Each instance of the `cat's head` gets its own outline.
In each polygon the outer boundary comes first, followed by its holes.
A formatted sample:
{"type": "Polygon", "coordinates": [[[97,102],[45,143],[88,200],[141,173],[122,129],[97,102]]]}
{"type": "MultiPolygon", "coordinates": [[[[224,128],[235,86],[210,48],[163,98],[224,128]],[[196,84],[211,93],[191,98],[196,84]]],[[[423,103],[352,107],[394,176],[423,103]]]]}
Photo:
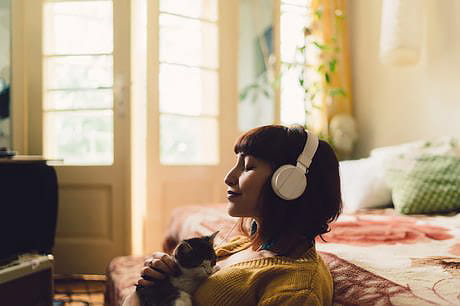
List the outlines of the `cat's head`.
{"type": "Polygon", "coordinates": [[[178,245],[174,251],[174,256],[176,260],[182,268],[188,269],[192,269],[201,268],[204,276],[205,274],[207,276],[213,273],[213,267],[215,266],[217,257],[213,247],[214,239],[219,232],[212,233],[212,235],[189,239],[184,240],[178,245]]]}

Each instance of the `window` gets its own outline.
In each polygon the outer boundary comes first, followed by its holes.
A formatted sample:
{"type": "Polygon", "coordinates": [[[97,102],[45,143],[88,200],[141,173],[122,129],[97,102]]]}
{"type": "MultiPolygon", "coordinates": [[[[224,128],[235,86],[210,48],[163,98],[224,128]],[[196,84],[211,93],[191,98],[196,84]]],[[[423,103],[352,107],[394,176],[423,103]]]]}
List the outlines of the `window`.
{"type": "Polygon", "coordinates": [[[258,0],[252,1],[240,0],[240,18],[239,93],[240,97],[239,106],[239,128],[243,131],[264,124],[271,124],[278,120],[283,124],[305,124],[305,108],[310,106],[304,102],[307,97],[299,80],[302,75],[307,87],[317,76],[312,68],[319,50],[313,49],[309,37],[305,37],[304,29],[311,26],[311,0],[283,0],[279,2],[258,0]],[[273,24],[273,11],[279,12],[279,22],[273,24]],[[307,45],[305,53],[300,52],[299,47],[307,45]],[[275,60],[279,67],[280,71],[275,73],[275,60]],[[279,30],[279,39],[275,33],[279,30]],[[279,97],[275,93],[279,88],[279,97]],[[275,118],[275,113],[279,114],[279,118],[275,118]],[[278,44],[279,48],[274,47],[273,44],[278,44]],[[279,29],[274,28],[278,23],[279,29]],[[280,7],[274,6],[276,2],[280,7]],[[279,103],[274,103],[279,98],[279,103]]]}
{"type": "Polygon", "coordinates": [[[218,142],[219,90],[218,74],[219,70],[218,49],[217,0],[160,0],[159,29],[160,33],[159,50],[159,98],[160,120],[160,160],[162,164],[171,165],[213,165],[219,162],[218,142]]]}
{"type": "Polygon", "coordinates": [[[281,0],[280,28],[281,76],[280,120],[284,124],[291,124],[296,123],[301,124],[305,124],[305,97],[304,90],[299,82],[299,78],[303,73],[305,82],[311,82],[316,77],[313,70],[309,68],[317,53],[317,51],[308,42],[305,52],[308,56],[304,57],[298,50],[299,47],[305,45],[304,29],[310,25],[312,21],[309,13],[311,0],[281,0]]]}
{"type": "Polygon", "coordinates": [[[113,164],[113,34],[112,1],[73,1],[71,2],[46,2],[44,8],[44,40],[43,44],[44,90],[43,104],[44,120],[44,152],[47,157],[62,158],[65,164],[84,165],[108,165],[113,164]]]}
{"type": "Polygon", "coordinates": [[[271,0],[239,0],[239,39],[238,76],[239,101],[238,108],[238,126],[240,131],[246,131],[252,128],[263,125],[272,124],[275,120],[275,92],[274,88],[276,83],[275,62],[274,19],[275,1],[271,0]]]}

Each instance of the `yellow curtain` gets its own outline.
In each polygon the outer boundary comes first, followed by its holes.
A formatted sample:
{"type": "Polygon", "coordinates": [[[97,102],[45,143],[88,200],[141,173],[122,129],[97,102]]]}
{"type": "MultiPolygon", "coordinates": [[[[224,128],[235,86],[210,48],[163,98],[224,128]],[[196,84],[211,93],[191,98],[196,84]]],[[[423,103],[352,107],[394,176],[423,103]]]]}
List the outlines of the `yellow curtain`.
{"type": "Polygon", "coordinates": [[[307,127],[322,136],[328,138],[330,133],[329,128],[330,121],[336,114],[341,114],[352,115],[352,104],[351,81],[349,50],[347,12],[347,5],[346,0],[312,0],[311,13],[311,17],[313,21],[311,32],[313,39],[321,45],[320,54],[317,59],[318,63],[317,67],[322,67],[319,73],[321,78],[319,85],[321,94],[317,96],[314,102],[316,106],[312,110],[307,117],[307,127]]]}

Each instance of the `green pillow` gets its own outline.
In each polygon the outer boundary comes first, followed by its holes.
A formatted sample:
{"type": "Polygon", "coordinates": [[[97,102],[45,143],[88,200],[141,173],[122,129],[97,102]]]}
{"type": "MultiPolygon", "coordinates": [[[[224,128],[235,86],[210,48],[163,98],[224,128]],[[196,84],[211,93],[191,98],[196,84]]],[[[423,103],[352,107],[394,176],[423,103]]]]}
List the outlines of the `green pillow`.
{"type": "Polygon", "coordinates": [[[432,156],[425,156],[417,158],[409,169],[388,169],[385,175],[386,180],[392,191],[392,199],[396,210],[401,213],[406,214],[414,214],[440,212],[445,212],[460,209],[460,158],[449,156],[434,155],[432,156]]]}

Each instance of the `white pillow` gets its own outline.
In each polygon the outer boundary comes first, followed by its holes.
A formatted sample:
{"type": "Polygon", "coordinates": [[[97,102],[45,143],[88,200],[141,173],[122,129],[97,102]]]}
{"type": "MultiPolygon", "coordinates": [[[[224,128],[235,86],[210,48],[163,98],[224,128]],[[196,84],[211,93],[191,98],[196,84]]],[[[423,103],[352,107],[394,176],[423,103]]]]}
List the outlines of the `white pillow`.
{"type": "Polygon", "coordinates": [[[343,206],[344,212],[353,212],[361,208],[375,208],[385,206],[391,204],[391,191],[384,179],[384,171],[380,159],[364,158],[365,159],[340,161],[339,166],[343,206]]]}
{"type": "Polygon", "coordinates": [[[445,136],[443,137],[434,138],[427,140],[422,140],[391,146],[375,148],[370,153],[371,158],[380,160],[380,162],[384,169],[384,172],[389,169],[398,169],[403,170],[410,169],[418,158],[427,155],[432,155],[451,156],[460,158],[460,139],[452,136],[445,136]]]}

